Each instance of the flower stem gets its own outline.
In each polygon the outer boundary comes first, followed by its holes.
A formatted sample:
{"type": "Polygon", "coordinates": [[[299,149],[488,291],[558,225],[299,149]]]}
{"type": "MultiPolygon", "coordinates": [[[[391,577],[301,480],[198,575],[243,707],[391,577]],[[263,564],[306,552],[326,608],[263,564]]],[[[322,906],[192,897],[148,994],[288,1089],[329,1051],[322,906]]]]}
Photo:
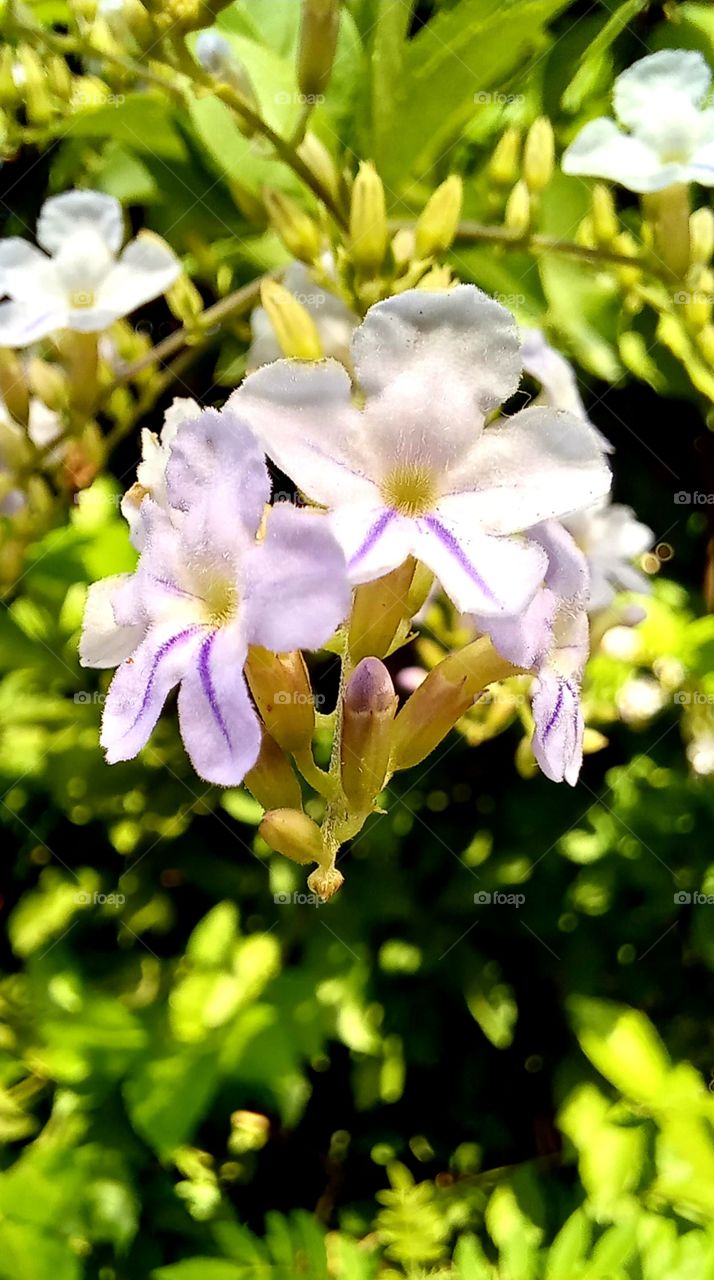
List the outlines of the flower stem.
{"type": "Polygon", "coordinates": [[[655,252],[665,267],[679,280],[685,277],[689,268],[691,255],[689,223],[690,209],[689,184],[677,183],[657,192],[645,194],[642,198],[643,214],[652,227],[655,252]]]}

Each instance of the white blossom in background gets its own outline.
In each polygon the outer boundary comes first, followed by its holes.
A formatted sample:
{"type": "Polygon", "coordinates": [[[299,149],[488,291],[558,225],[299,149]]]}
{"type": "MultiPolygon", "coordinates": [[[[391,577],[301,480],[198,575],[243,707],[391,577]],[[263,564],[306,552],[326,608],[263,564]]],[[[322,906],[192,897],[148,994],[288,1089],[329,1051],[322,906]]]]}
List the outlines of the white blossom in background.
{"type": "Polygon", "coordinates": [[[619,591],[650,592],[649,579],[631,563],[651,547],[654,537],[652,529],[637,520],[630,506],[610,502],[604,499],[564,519],[563,523],[587,558],[590,575],[590,591],[588,610],[592,612],[607,607],[619,591]]]}
{"type": "MultiPolygon", "coordinates": [[[[307,266],[299,262],[293,262],[288,267],[282,280],[283,285],[309,313],[315,324],[325,356],[336,359],[349,368],[352,335],[359,322],[358,318],[337,295],[316,283],[307,266]]],[[[248,373],[279,358],[283,355],[267,313],[263,307],[256,307],[251,316],[252,339],[247,362],[248,373]]],[[[335,270],[331,255],[324,255],[323,264],[329,275],[335,270]]]]}
{"type": "Polygon", "coordinates": [[[65,193],[45,201],[37,223],[38,247],[16,236],[0,241],[0,294],[9,300],[0,303],[0,346],[21,349],[60,329],[67,328],[87,333],[100,332],[117,320],[168,290],[182,270],[177,258],[161,239],[149,232],[141,233],[120,252],[124,234],[121,204],[111,196],[84,190],[65,193]]]}
{"type": "Polygon", "coordinates": [[[617,121],[604,117],[588,122],[563,155],[562,168],[566,174],[597,177],[616,182],[636,193],[654,193],[674,185],[694,182],[714,187],[714,109],[705,104],[711,83],[711,72],[701,53],[685,50],[664,50],[641,59],[617,78],[612,102],[617,121]]]}

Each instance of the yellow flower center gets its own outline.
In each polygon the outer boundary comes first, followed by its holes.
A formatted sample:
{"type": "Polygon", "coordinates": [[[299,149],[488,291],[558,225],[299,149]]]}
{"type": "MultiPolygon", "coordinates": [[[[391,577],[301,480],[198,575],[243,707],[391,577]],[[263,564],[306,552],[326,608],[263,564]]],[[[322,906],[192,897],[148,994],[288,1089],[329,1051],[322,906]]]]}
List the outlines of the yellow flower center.
{"type": "Polygon", "coordinates": [[[237,612],[238,606],[238,594],[234,584],[230,581],[220,580],[215,580],[210,583],[203,595],[207,622],[212,626],[217,627],[224,626],[233,619],[237,612]]]}
{"type": "Polygon", "coordinates": [[[438,496],[437,488],[432,470],[425,465],[413,464],[406,464],[396,468],[386,476],[382,484],[382,495],[387,505],[405,516],[414,517],[422,515],[432,508],[438,496]]]}
{"type": "Polygon", "coordinates": [[[94,291],[85,289],[74,289],[70,295],[70,304],[73,309],[81,309],[93,307],[95,304],[95,295],[94,291]]]}

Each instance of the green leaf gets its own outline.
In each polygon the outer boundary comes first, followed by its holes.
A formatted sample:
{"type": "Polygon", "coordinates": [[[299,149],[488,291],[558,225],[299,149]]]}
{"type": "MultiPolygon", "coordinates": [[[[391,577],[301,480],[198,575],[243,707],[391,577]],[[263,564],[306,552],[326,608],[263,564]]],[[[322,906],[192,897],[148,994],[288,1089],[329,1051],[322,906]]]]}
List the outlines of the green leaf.
{"type": "Polygon", "coordinates": [[[650,0],[625,0],[612,12],[586,50],[573,77],[562,96],[562,105],[565,110],[573,113],[579,110],[591,89],[599,71],[604,56],[614,42],[636,16],[649,7],[650,0]]]}
{"type": "Polygon", "coordinates": [[[649,1020],[637,1010],[605,1001],[583,997],[574,997],[569,1004],[577,1036],[582,1050],[600,1073],[625,1095],[642,1104],[654,1108],[665,1099],[668,1078],[671,1068],[669,1058],[657,1033],[649,1020]]]}
{"type": "Polygon", "coordinates": [[[208,1257],[196,1257],[156,1269],[151,1272],[151,1280],[246,1280],[247,1272],[245,1267],[230,1261],[208,1257]]]}
{"type": "Polygon", "coordinates": [[[165,97],[153,92],[127,94],[114,104],[105,105],[72,116],[63,131],[63,136],[89,138],[112,139],[140,152],[147,152],[166,160],[182,162],[186,157],[186,147],[176,127],[173,108],[165,97]]]}
{"type": "Polygon", "coordinates": [[[577,1210],[566,1222],[556,1237],[549,1251],[547,1259],[544,1280],[572,1280],[577,1273],[577,1267],[583,1261],[590,1246],[592,1228],[587,1216],[582,1210],[577,1210]]]}

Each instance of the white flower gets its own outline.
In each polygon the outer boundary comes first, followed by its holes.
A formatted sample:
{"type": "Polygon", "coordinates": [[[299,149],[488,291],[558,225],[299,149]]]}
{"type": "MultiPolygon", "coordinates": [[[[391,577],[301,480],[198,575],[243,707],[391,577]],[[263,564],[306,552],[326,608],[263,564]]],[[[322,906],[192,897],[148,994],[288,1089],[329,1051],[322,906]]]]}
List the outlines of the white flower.
{"type": "Polygon", "coordinates": [[[130,242],[118,258],[123,238],[122,209],[115,198],[89,191],[72,191],[45,201],[36,226],[39,248],[16,236],[0,242],[0,294],[11,300],[0,303],[0,346],[16,348],[30,345],[58,329],[67,328],[83,332],[98,332],[167,290],[180,273],[180,264],[168,246],[150,233],[143,233],[130,242]]]}
{"type": "Polygon", "coordinates": [[[267,452],[309,498],[332,509],[332,526],[344,549],[352,583],[366,582],[388,573],[412,554],[432,569],[459,610],[485,616],[517,613],[526,606],[543,578],[547,558],[540,544],[521,535],[532,526],[589,504],[607,492],[611,477],[595,434],[582,419],[546,407],[531,408],[485,429],[485,417],[516,390],[521,375],[520,340],[512,315],[474,286],[467,284],[446,292],[411,290],[373,306],[353,336],[352,361],[365,403],[362,410],[352,403],[352,387],[346,370],[333,359],[315,363],[280,360],[250,375],[228,402],[237,415],[252,427],[267,452]]]}
{"type": "Polygon", "coordinates": [[[614,181],[637,193],[657,192],[675,184],[695,182],[708,186],[714,186],[714,109],[702,105],[710,88],[711,72],[700,53],[683,50],[664,50],[644,58],[625,71],[615,82],[613,101],[615,114],[622,128],[610,118],[598,118],[585,125],[563,157],[562,166],[565,173],[598,177],[614,181]]]}
{"type": "MultiPolygon", "coordinates": [[[[358,318],[341,299],[315,282],[307,266],[299,262],[292,262],[286,271],[282,283],[304,307],[313,319],[326,356],[333,357],[349,367],[351,336],[358,324],[358,318]]],[[[282,357],[282,352],[268,315],[263,307],[256,307],[251,316],[252,342],[248,354],[247,368],[249,372],[282,357]]],[[[329,275],[334,273],[334,264],[330,254],[323,257],[323,265],[329,275]]]]}
{"type": "Polygon", "coordinates": [[[651,529],[637,520],[630,506],[610,503],[606,499],[568,517],[562,521],[587,558],[590,572],[590,593],[588,608],[590,612],[601,609],[612,603],[618,591],[623,590],[645,593],[651,588],[648,579],[630,563],[651,547],[654,537],[651,529]]]}
{"type": "Polygon", "coordinates": [[[525,328],[521,332],[521,357],[525,372],[541,384],[542,392],[534,403],[542,403],[570,412],[588,422],[597,437],[604,452],[613,453],[613,446],[590,420],[579,391],[577,377],[574,368],[562,353],[548,343],[542,330],[525,328]]]}
{"type": "Polygon", "coordinates": [[[199,416],[203,410],[192,398],[175,398],[164,416],[164,423],[159,436],[144,427],[141,434],[142,448],[142,458],[138,465],[136,481],[122,497],[121,510],[129,526],[131,541],[136,548],[141,550],[143,525],[139,514],[142,500],[149,495],[161,509],[168,510],[168,503],[166,491],[166,468],[170,455],[171,446],[181,424],[199,416]]]}

